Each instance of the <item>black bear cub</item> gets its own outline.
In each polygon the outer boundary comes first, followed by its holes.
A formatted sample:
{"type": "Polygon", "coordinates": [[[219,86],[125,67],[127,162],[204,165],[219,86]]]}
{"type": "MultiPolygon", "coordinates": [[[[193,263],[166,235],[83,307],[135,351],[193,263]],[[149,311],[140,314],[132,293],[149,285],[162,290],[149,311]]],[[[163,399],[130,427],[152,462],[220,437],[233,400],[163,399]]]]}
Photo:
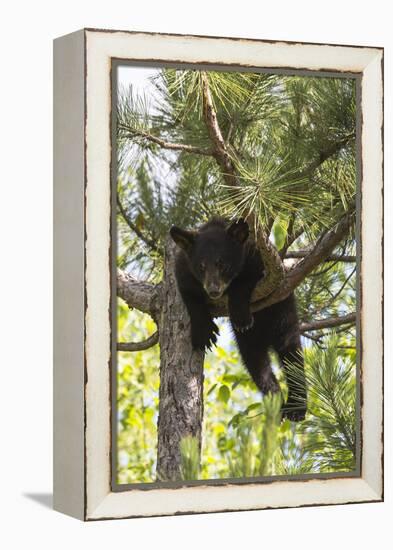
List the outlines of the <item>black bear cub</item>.
{"type": "Polygon", "coordinates": [[[258,250],[249,237],[249,228],[247,222],[241,219],[231,223],[221,218],[214,218],[195,231],[189,231],[173,226],[170,231],[171,236],[179,248],[176,258],[176,277],[179,289],[191,319],[191,337],[194,350],[209,348],[216,342],[218,330],[210,312],[209,303],[227,294],[230,320],[243,361],[253,380],[262,393],[279,391],[279,385],[272,371],[268,352],[270,348],[276,351],[287,378],[288,392],[287,402],[283,406],[283,416],[295,421],[304,419],[306,411],[306,389],[298,320],[294,295],[292,294],[282,301],[255,313],[251,313],[250,302],[252,293],[257,283],[264,275],[264,265],[258,250]],[[296,365],[296,377],[292,376],[294,371],[288,368],[287,362],[296,365]]]}

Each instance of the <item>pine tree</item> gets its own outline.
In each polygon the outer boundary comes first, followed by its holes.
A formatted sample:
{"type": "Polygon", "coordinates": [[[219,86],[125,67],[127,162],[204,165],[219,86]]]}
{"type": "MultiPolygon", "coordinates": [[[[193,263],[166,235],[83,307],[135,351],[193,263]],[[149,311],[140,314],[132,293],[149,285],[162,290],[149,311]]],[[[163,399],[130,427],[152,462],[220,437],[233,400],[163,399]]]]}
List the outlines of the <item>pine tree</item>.
{"type": "MultiPolygon", "coordinates": [[[[160,342],[161,372],[157,472],[159,479],[179,479],[182,473],[181,439],[193,437],[192,456],[200,448],[203,405],[203,353],[193,353],[189,339],[189,319],[176,288],[173,270],[174,247],[167,238],[170,225],[193,228],[217,213],[229,218],[242,216],[248,219],[268,272],[254,292],[252,306],[255,311],[283,299],[292,291],[296,292],[305,347],[322,353],[329,344],[327,337],[332,328],[337,331],[336,348],[353,357],[355,350],[356,247],[355,243],[356,139],[356,93],[354,80],[346,78],[282,76],[272,74],[163,69],[154,78],[155,102],[136,94],[132,88],[119,91],[117,124],[118,146],[118,294],[128,305],[150,315],[156,323],[158,332],[145,342],[124,344],[130,349],[141,349],[160,342]]],[[[214,315],[227,315],[226,303],[214,305],[214,315]]],[[[340,442],[330,440],[326,431],[326,448],[338,446],[340,442]]],[[[333,383],[340,383],[340,372],[332,370],[333,383]]],[[[260,466],[262,473],[272,466],[260,466]]]]}

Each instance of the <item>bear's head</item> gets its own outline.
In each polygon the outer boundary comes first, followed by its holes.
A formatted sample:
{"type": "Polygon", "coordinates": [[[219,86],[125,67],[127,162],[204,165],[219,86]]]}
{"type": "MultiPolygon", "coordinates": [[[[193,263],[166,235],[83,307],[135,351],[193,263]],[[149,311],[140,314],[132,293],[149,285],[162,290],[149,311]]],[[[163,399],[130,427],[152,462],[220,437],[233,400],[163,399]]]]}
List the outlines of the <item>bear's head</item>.
{"type": "Polygon", "coordinates": [[[216,300],[221,298],[234,278],[239,274],[243,267],[245,255],[245,244],[249,235],[249,228],[246,220],[241,219],[229,224],[221,220],[214,220],[207,223],[198,230],[194,231],[185,230],[175,226],[171,227],[170,234],[172,238],[185,254],[191,271],[194,276],[202,285],[209,298],[216,300]]]}

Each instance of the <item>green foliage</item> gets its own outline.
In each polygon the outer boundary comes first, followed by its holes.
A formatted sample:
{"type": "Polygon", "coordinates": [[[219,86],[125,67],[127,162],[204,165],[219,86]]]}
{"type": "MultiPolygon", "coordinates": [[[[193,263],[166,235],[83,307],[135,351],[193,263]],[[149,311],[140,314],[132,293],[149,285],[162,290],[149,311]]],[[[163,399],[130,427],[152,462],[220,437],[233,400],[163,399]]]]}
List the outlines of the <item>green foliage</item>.
{"type": "Polygon", "coordinates": [[[341,471],[350,471],[355,468],[356,452],[356,380],[355,365],[352,358],[338,348],[339,342],[337,335],[333,335],[326,342],[326,347],[323,351],[315,347],[306,350],[307,375],[309,391],[308,404],[309,414],[299,429],[306,436],[303,445],[304,452],[313,457],[314,471],[316,466],[320,472],[341,471]]]}
{"type": "MultiPolygon", "coordinates": [[[[281,423],[281,396],[268,394],[264,399],[250,404],[232,417],[226,429],[221,425],[218,432],[217,448],[226,462],[221,465],[219,477],[252,477],[276,475],[290,475],[319,472],[354,471],[356,464],[356,412],[355,408],[356,394],[356,369],[354,360],[338,348],[338,338],[334,334],[325,340],[326,351],[315,347],[306,349],[306,373],[309,397],[308,413],[304,422],[295,425],[287,420],[281,423]]],[[[206,469],[209,473],[207,477],[214,477],[214,470],[207,465],[214,462],[203,455],[203,462],[207,463],[206,469]]],[[[297,367],[293,364],[291,376],[296,380],[297,367]]]]}
{"type": "MultiPolygon", "coordinates": [[[[305,359],[308,390],[308,412],[305,421],[297,425],[287,421],[281,423],[281,395],[267,395],[263,400],[241,365],[237,351],[229,346],[215,348],[206,358],[205,367],[203,432],[201,466],[198,460],[199,452],[197,439],[191,437],[185,438],[181,444],[183,479],[206,479],[276,475],[293,475],[301,473],[351,471],[356,467],[356,412],[355,408],[356,386],[355,354],[339,348],[340,336],[334,335],[324,339],[325,350],[314,346],[305,349],[305,359]]],[[[158,371],[159,367],[158,346],[142,352],[119,353],[118,393],[119,423],[118,443],[119,449],[119,483],[155,481],[156,425],[158,410],[158,371]]],[[[135,312],[135,317],[122,326],[122,334],[130,336],[129,329],[133,327],[133,337],[142,339],[154,331],[153,323],[147,317],[135,312]]],[[[282,391],[285,395],[285,382],[281,375],[282,391]]]]}
{"type": "Polygon", "coordinates": [[[199,442],[197,438],[192,436],[188,436],[183,438],[180,442],[181,466],[181,475],[183,480],[195,480],[199,479],[200,463],[200,453],[199,442]]]}
{"type": "Polygon", "coordinates": [[[288,233],[289,218],[282,215],[279,215],[275,220],[272,227],[272,234],[275,246],[280,251],[284,247],[288,233]]]}
{"type": "Polygon", "coordinates": [[[261,448],[259,453],[260,461],[259,473],[261,476],[273,474],[273,462],[275,453],[278,446],[278,430],[281,420],[281,412],[280,412],[282,401],[281,396],[278,394],[273,395],[269,394],[263,398],[264,420],[262,428],[261,443],[261,448]]]}
{"type": "MultiPolygon", "coordinates": [[[[118,352],[117,398],[118,416],[118,483],[145,482],[153,481],[155,477],[159,374],[159,349],[158,345],[146,350],[132,353],[118,352]]],[[[119,341],[137,341],[145,339],[155,331],[155,324],[149,317],[135,310],[130,312],[127,306],[119,298],[118,303],[118,335],[119,341]]]]}
{"type": "Polygon", "coordinates": [[[266,476],[274,474],[274,459],[279,443],[279,428],[281,420],[281,410],[282,399],[280,394],[267,394],[261,402],[251,404],[238,419],[236,423],[234,445],[227,452],[227,460],[229,477],[253,477],[266,476]]]}
{"type": "Polygon", "coordinates": [[[139,231],[147,241],[155,243],[155,258],[152,259],[143,239],[131,239],[121,221],[122,247],[119,262],[123,267],[141,265],[154,277],[158,277],[164,241],[171,224],[193,228],[216,212],[232,217],[254,211],[257,223],[274,225],[275,235],[282,244],[286,225],[292,222],[294,231],[304,228],[303,246],[326,228],[339,213],[352,206],[356,182],[354,142],[356,131],[356,110],[355,81],[350,79],[283,76],[249,73],[207,72],[207,76],[218,121],[239,177],[237,189],[229,188],[213,157],[166,149],[145,137],[150,135],[166,142],[184,144],[208,150],[212,147],[204,120],[200,71],[158,70],[153,82],[155,89],[154,101],[136,93],[132,89],[120,91],[118,110],[119,191],[130,219],[137,221],[139,231]]]}
{"type": "Polygon", "coordinates": [[[224,215],[232,218],[239,217],[247,217],[250,212],[255,212],[257,221],[264,226],[269,220],[274,219],[279,212],[282,217],[295,213],[310,200],[310,196],[306,193],[305,184],[306,180],[305,176],[296,173],[289,165],[287,169],[284,158],[279,163],[277,158],[271,157],[271,151],[267,150],[256,157],[251,157],[245,161],[240,162],[235,159],[235,164],[239,178],[239,185],[235,187],[224,184],[219,185],[225,193],[220,201],[220,209],[224,215]]]}

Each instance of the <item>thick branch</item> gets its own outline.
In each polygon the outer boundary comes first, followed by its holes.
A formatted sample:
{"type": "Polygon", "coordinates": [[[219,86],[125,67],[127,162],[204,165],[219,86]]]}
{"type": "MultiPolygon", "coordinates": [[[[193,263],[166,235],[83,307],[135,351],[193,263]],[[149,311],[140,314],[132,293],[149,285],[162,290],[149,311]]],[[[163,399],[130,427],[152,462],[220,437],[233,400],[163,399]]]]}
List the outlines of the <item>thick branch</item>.
{"type": "Polygon", "coordinates": [[[205,149],[186,144],[174,143],[168,142],[162,139],[147,132],[140,130],[135,129],[127,125],[119,124],[119,130],[122,131],[122,137],[133,139],[139,137],[147,141],[153,142],[158,145],[162,148],[170,150],[182,151],[195,154],[207,156],[212,156],[213,154],[212,150],[208,149],[205,149]]]}
{"type": "Polygon", "coordinates": [[[260,233],[256,240],[257,247],[262,257],[265,268],[265,276],[259,284],[258,287],[258,293],[260,297],[266,297],[276,288],[277,288],[284,279],[285,275],[285,267],[274,245],[270,241],[267,235],[259,229],[260,233]]]}
{"type": "Polygon", "coordinates": [[[331,254],[333,250],[348,233],[351,226],[354,221],[355,215],[355,211],[350,211],[345,214],[338,223],[337,223],[329,230],[324,233],[317,242],[317,243],[302,260],[299,261],[294,268],[289,271],[287,279],[293,288],[299,284],[304,278],[307,275],[331,254]]]}
{"type": "Polygon", "coordinates": [[[229,186],[237,186],[237,179],[234,166],[220,128],[218,122],[209,85],[207,73],[203,72],[201,73],[203,100],[203,107],[204,117],[209,136],[213,146],[213,155],[222,170],[223,176],[229,186]]]}
{"type": "MultiPolygon", "coordinates": [[[[308,254],[293,267],[285,271],[283,280],[268,296],[266,293],[265,278],[260,281],[254,291],[252,298],[251,308],[254,312],[281,301],[288,297],[303,280],[321,263],[329,256],[342,239],[348,232],[354,220],[355,213],[352,211],[345,214],[337,224],[329,230],[325,232],[308,254]]],[[[226,304],[223,300],[223,302],[212,304],[212,311],[215,316],[226,315],[226,304]]]]}
{"type": "Polygon", "coordinates": [[[157,344],[159,339],[159,334],[157,330],[156,332],[145,340],[138,342],[126,342],[128,343],[120,342],[117,345],[117,350],[125,352],[132,352],[145,350],[157,344]]]}
{"type": "Polygon", "coordinates": [[[354,221],[355,214],[354,210],[346,213],[334,227],[324,233],[307,255],[297,263],[294,267],[287,271],[285,278],[281,285],[270,295],[265,299],[259,299],[258,286],[254,292],[254,301],[252,305],[253,312],[286,298],[304,279],[308,275],[331,254],[334,249],[348,232],[354,221]]]}
{"type": "Polygon", "coordinates": [[[351,313],[346,315],[335,317],[328,318],[311,322],[300,323],[300,331],[301,333],[331,328],[347,324],[353,325],[356,321],[356,313],[351,313]]]}
{"type": "MultiPolygon", "coordinates": [[[[356,256],[350,255],[344,255],[332,253],[324,261],[334,261],[346,263],[352,263],[356,262],[356,256]]],[[[310,251],[309,249],[305,249],[301,250],[287,252],[284,259],[298,259],[306,257],[310,251]]]]}
{"type": "Polygon", "coordinates": [[[117,294],[126,302],[128,306],[149,314],[155,319],[159,313],[160,307],[160,285],[156,285],[136,280],[130,275],[119,269],[118,268],[117,277],[117,294]]]}
{"type": "MultiPolygon", "coordinates": [[[[207,129],[213,145],[213,154],[223,173],[223,176],[228,184],[234,187],[238,185],[238,180],[235,168],[224,139],[219,125],[211,94],[207,73],[201,72],[203,100],[204,116],[207,129]]],[[[261,284],[260,292],[265,296],[272,292],[282,280],[284,276],[284,267],[277,251],[265,233],[262,229],[256,230],[257,225],[253,213],[246,218],[254,232],[254,238],[257,246],[260,252],[265,266],[266,274],[261,284]]]]}

